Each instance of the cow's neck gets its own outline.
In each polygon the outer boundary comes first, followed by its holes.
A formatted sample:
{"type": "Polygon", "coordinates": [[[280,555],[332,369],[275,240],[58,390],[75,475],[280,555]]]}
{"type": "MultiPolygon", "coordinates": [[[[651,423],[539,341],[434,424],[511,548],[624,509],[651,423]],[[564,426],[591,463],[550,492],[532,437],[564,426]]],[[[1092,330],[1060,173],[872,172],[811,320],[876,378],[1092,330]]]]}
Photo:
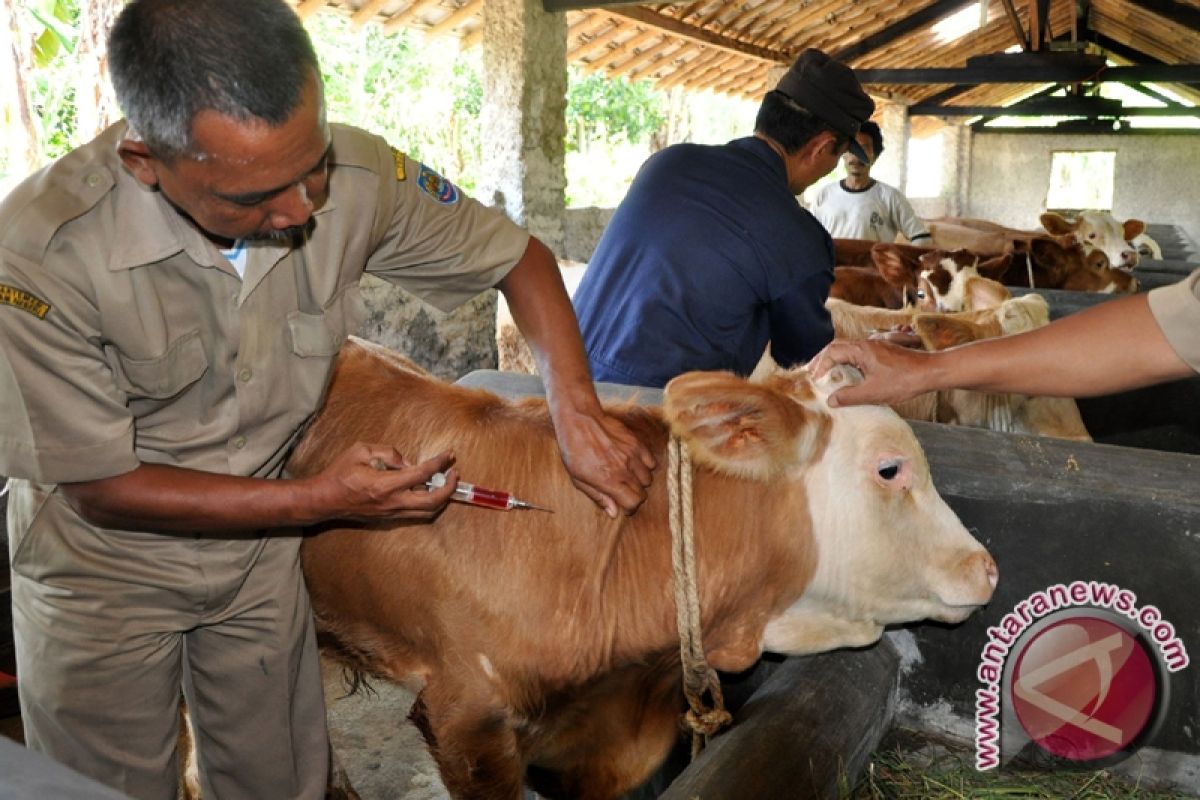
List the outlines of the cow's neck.
{"type": "MultiPolygon", "coordinates": [[[[735,478],[701,467],[694,470],[694,542],[700,586],[703,643],[711,663],[720,670],[735,671],[749,667],[761,652],[762,631],[768,620],[799,597],[811,574],[814,557],[808,514],[795,511],[807,507],[800,483],[779,479],[770,483],[735,478]],[[729,619],[739,619],[737,627],[724,622],[729,619]]],[[[611,596],[618,599],[613,609],[613,633],[618,650],[677,646],[670,534],[667,522],[667,480],[664,474],[657,474],[645,507],[629,520],[613,553],[611,596]]],[[[663,452],[659,463],[667,463],[663,452]]]]}

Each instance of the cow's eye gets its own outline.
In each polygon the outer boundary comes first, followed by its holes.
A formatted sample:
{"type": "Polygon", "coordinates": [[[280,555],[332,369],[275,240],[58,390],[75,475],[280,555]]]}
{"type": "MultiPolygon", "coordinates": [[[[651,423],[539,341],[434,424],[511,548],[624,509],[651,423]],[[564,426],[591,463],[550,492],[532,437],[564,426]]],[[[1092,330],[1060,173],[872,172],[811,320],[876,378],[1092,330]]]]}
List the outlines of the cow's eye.
{"type": "Polygon", "coordinates": [[[1088,234],[1088,238],[1089,240],[1097,238],[1096,237],[1096,233],[1093,232],[1088,234]]]}
{"type": "Polygon", "coordinates": [[[879,476],[885,481],[890,481],[894,479],[899,475],[901,467],[901,463],[900,459],[888,459],[879,463],[877,470],[879,476]]]}
{"type": "Polygon", "coordinates": [[[918,289],[916,293],[917,298],[920,300],[926,299],[926,291],[918,289]]]}

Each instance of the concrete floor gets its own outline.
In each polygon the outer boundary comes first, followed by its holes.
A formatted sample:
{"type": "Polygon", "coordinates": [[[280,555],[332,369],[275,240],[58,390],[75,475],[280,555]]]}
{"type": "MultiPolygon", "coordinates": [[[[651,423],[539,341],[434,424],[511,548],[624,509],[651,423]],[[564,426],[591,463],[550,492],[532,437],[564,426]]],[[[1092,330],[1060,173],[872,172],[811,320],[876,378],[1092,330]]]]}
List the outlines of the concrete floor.
{"type": "Polygon", "coordinates": [[[415,697],[402,688],[381,682],[372,683],[374,693],[363,691],[347,697],[341,669],[329,659],[322,658],[322,664],[331,741],[361,800],[448,800],[449,796],[439,778],[437,769],[418,730],[406,718],[415,697]]]}

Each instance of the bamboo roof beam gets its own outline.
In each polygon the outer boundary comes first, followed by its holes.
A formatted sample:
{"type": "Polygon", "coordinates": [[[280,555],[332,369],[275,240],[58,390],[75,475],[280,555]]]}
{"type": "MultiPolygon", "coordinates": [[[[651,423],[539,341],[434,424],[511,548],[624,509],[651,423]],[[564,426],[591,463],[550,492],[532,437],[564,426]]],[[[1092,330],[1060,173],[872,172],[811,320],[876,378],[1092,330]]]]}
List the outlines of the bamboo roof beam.
{"type": "Polygon", "coordinates": [[[614,60],[633,50],[638,46],[652,39],[663,36],[662,32],[656,29],[651,28],[637,34],[624,42],[596,57],[582,68],[584,74],[587,75],[604,68],[614,60]]]}
{"type": "Polygon", "coordinates": [[[660,56],[665,57],[666,52],[679,45],[679,40],[668,37],[664,37],[660,42],[641,51],[629,59],[614,68],[614,73],[625,76],[634,81],[637,70],[660,56]]]}
{"type": "Polygon", "coordinates": [[[722,69],[716,75],[711,75],[692,84],[692,91],[702,91],[734,81],[742,80],[755,69],[755,64],[745,64],[735,66],[731,69],[722,69]]]}
{"type": "Polygon", "coordinates": [[[610,18],[612,23],[612,27],[594,37],[589,41],[568,52],[568,58],[577,61],[585,59],[605,49],[609,43],[613,41],[628,29],[623,20],[610,18]]]}
{"type": "Polygon", "coordinates": [[[367,23],[387,4],[388,0],[367,0],[359,9],[354,11],[350,17],[350,23],[352,28],[356,30],[360,29],[367,23]]]}
{"type": "Polygon", "coordinates": [[[295,12],[302,21],[305,20],[325,5],[325,0],[304,0],[295,7],[295,12]]]}
{"type": "Polygon", "coordinates": [[[468,0],[464,5],[454,11],[443,20],[433,25],[427,32],[427,37],[431,39],[436,38],[449,32],[481,11],[483,7],[483,0],[468,0]]]}
{"type": "Polygon", "coordinates": [[[700,49],[699,45],[694,43],[676,39],[675,42],[680,44],[680,47],[669,55],[638,71],[634,79],[651,78],[661,69],[668,69],[672,70],[666,75],[661,76],[656,79],[656,83],[664,80],[679,69],[685,67],[686,63],[683,59],[690,52],[700,49]]]}
{"type": "Polygon", "coordinates": [[[747,6],[730,20],[721,32],[725,34],[734,36],[745,41],[750,41],[749,36],[754,25],[764,16],[779,7],[785,0],[768,0],[758,6],[747,6]]]}
{"type": "Polygon", "coordinates": [[[696,27],[701,29],[705,29],[720,17],[720,16],[727,8],[721,3],[717,3],[714,11],[695,23],[691,23],[696,27]]]}
{"type": "Polygon", "coordinates": [[[675,18],[682,21],[695,14],[699,13],[707,3],[707,0],[699,0],[699,2],[694,2],[682,7],[678,6],[659,6],[658,10],[665,14],[670,14],[675,18]]]}
{"type": "Polygon", "coordinates": [[[746,95],[746,87],[761,85],[766,79],[758,73],[758,67],[707,87],[714,93],[738,95],[746,95]]]}
{"type": "Polygon", "coordinates": [[[666,33],[693,40],[717,49],[774,62],[785,60],[785,56],[774,50],[745,43],[687,25],[674,19],[637,6],[622,6],[609,12],[615,16],[645,25],[652,25],[660,28],[666,33]]]}
{"type": "Polygon", "coordinates": [[[664,91],[681,84],[693,78],[702,71],[709,69],[711,65],[733,58],[731,54],[720,51],[701,48],[699,52],[692,58],[682,63],[679,68],[659,82],[659,88],[664,91]]]}
{"type": "Polygon", "coordinates": [[[714,74],[721,75],[728,66],[731,60],[737,56],[727,55],[724,57],[719,57],[688,77],[685,82],[686,86],[693,86],[703,82],[714,74]]]}
{"type": "Polygon", "coordinates": [[[383,29],[385,33],[390,33],[394,32],[407,23],[415,19],[422,13],[429,8],[437,4],[438,0],[415,0],[407,8],[393,15],[383,23],[383,29]]]}

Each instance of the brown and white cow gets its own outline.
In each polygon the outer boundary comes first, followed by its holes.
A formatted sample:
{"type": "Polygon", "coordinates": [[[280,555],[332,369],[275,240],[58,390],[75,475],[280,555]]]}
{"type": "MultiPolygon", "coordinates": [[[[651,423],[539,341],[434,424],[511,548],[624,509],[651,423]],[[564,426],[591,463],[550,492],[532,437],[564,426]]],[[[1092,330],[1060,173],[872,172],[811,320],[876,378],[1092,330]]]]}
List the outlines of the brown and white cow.
{"type": "Polygon", "coordinates": [[[1105,254],[1110,265],[1124,269],[1134,269],[1139,261],[1138,247],[1131,243],[1145,232],[1145,222],[1133,218],[1120,222],[1108,211],[1081,211],[1071,219],[1052,211],[1041,214],[1039,220],[1046,231],[1053,235],[1072,235],[1086,251],[1096,250],[1105,254]]]}
{"type": "Polygon", "coordinates": [[[839,266],[834,268],[834,279],[828,296],[858,305],[892,309],[900,309],[914,302],[916,285],[910,273],[899,274],[896,279],[874,267],[839,266]]]}
{"type": "Polygon", "coordinates": [[[897,309],[916,304],[921,257],[932,251],[926,248],[899,243],[882,243],[863,240],[835,239],[835,278],[829,293],[830,297],[861,305],[897,309]]]}
{"type": "Polygon", "coordinates": [[[919,258],[917,267],[918,283],[916,294],[918,308],[925,311],[954,312],[994,307],[1011,297],[1001,281],[993,276],[1006,276],[1013,261],[1012,253],[985,258],[966,250],[947,251],[931,250],[919,258]],[[973,287],[968,292],[968,284],[973,287]]]}
{"type": "MultiPolygon", "coordinates": [[[[642,782],[660,764],[677,737],[683,709],[664,475],[658,473],[644,506],[634,516],[610,519],[573,487],[558,454],[547,409],[542,400],[514,401],[438,381],[380,347],[351,339],[340,354],[327,398],[289,464],[293,475],[311,475],[356,440],[393,443],[413,460],[450,447],[465,478],[553,508],[554,513],[500,512],[451,503],[431,524],[330,526],[305,540],[303,562],[319,627],[353,668],[419,687],[419,712],[445,784],[454,797],[518,798],[525,780],[549,797],[613,798],[642,782]]],[[[712,667],[733,673],[750,667],[762,652],[805,653],[873,643],[886,625],[926,618],[958,623],[990,599],[997,581],[996,565],[935,491],[920,447],[910,429],[889,408],[829,408],[824,399],[846,372],[816,386],[802,369],[754,385],[727,373],[687,373],[668,384],[663,408],[619,407],[612,409],[665,460],[668,434],[681,436],[695,459],[695,539],[704,646],[712,667]]]]}
{"type": "MultiPolygon", "coordinates": [[[[933,284],[935,298],[949,292],[955,275],[966,267],[973,267],[975,273],[1009,286],[1105,293],[1132,293],[1138,291],[1138,281],[1128,271],[1110,268],[1106,255],[1097,250],[1088,251],[1067,237],[1034,236],[1029,238],[1009,240],[1009,250],[998,256],[981,255],[978,251],[964,249],[946,251],[939,249],[922,256],[920,274],[933,284]]],[[[929,292],[931,287],[923,286],[918,289],[918,298],[922,291],[929,292]]]]}

